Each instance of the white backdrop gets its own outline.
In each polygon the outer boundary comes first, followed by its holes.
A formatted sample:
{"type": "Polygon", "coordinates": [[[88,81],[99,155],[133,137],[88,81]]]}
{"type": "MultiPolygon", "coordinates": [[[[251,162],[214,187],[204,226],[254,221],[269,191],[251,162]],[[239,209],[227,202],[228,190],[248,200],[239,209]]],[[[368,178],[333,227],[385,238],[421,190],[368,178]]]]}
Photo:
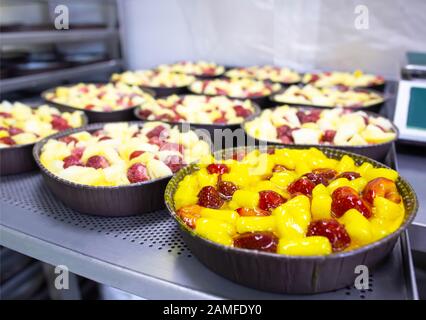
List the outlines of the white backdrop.
{"type": "Polygon", "coordinates": [[[206,59],[229,65],[244,65],[269,63],[293,67],[302,71],[313,69],[330,69],[351,70],[358,68],[367,71],[381,74],[389,78],[398,78],[402,61],[407,50],[426,51],[426,1],[420,0],[222,0],[120,0],[121,22],[123,33],[123,49],[129,68],[149,68],[161,63],[185,59],[206,59]],[[368,8],[369,28],[360,30],[355,27],[355,7],[363,4],[368,8]]]}

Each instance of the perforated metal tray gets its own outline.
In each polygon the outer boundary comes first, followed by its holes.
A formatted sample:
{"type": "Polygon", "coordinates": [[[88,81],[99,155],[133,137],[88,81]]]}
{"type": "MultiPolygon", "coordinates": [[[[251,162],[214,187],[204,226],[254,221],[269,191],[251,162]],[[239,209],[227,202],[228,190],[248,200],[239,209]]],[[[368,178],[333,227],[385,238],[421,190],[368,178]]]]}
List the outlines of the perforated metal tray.
{"type": "MultiPolygon", "coordinates": [[[[418,299],[410,251],[410,247],[407,234],[403,234],[388,259],[377,268],[370,273],[370,288],[364,292],[351,287],[323,294],[291,296],[267,293],[247,288],[231,282],[211,272],[193,257],[183,241],[176,224],[164,210],[134,217],[116,218],[98,217],[79,214],[68,208],[54,198],[38,173],[30,173],[2,178],[0,187],[1,222],[0,227],[0,244],[53,265],[66,265],[70,271],[94,280],[149,299],[342,299],[418,299]]],[[[394,148],[386,160],[388,165],[396,167],[394,148]]]]}

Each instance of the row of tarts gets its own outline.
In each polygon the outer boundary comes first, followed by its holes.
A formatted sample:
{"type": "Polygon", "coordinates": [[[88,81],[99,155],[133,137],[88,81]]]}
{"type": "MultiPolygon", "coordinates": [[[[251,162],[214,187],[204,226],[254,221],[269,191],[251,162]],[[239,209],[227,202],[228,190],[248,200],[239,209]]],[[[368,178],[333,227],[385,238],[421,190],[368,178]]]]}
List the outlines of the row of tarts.
{"type": "MultiPolygon", "coordinates": [[[[82,213],[115,216],[152,212],[166,206],[181,227],[182,235],[193,253],[212,270],[238,283],[268,291],[292,293],[310,293],[334,290],[352,283],[356,266],[362,264],[373,267],[391,251],[399,236],[413,219],[417,210],[417,198],[411,186],[393,170],[374,160],[382,160],[399,133],[389,120],[364,110],[372,104],[329,105],[319,104],[320,108],[297,107],[286,105],[269,108],[270,104],[255,99],[260,95],[235,97],[226,91],[204,92],[217,78],[201,84],[201,91],[190,94],[169,91],[170,95],[154,99],[155,94],[162,94],[154,84],[147,89],[145,85],[119,81],[125,75],[126,80],[137,72],[111,76],[114,82],[106,84],[79,84],[54,88],[41,94],[48,104],[35,109],[22,104],[0,103],[0,137],[1,175],[28,171],[37,164],[46,182],[56,197],[70,207],[82,213]],[[240,128],[255,141],[257,146],[247,146],[217,151],[212,155],[210,145],[194,129],[240,128]],[[88,124],[93,112],[105,123],[88,124]],[[127,122],[128,113],[144,121],[127,122]],[[182,127],[181,123],[190,123],[191,130],[182,127]]],[[[349,81],[364,76],[360,71],[348,76],[337,73],[306,75],[298,81],[315,78],[308,90],[320,89],[327,97],[332,96],[337,80],[325,79],[329,77],[347,81],[339,84],[338,91],[366,93],[365,89],[350,89],[356,87],[383,84],[380,77],[370,76],[368,83],[349,81]],[[325,86],[315,85],[319,80],[325,86]]],[[[229,69],[226,81],[235,94],[238,86],[249,92],[259,81],[272,89],[281,69],[269,67],[229,69]],[[276,78],[265,82],[265,74],[276,78]]],[[[222,70],[219,66],[206,62],[192,63],[186,62],[160,67],[152,73],[172,78],[185,76],[185,70],[203,77],[217,76],[222,70]],[[208,70],[206,75],[193,71],[208,70]]]]}

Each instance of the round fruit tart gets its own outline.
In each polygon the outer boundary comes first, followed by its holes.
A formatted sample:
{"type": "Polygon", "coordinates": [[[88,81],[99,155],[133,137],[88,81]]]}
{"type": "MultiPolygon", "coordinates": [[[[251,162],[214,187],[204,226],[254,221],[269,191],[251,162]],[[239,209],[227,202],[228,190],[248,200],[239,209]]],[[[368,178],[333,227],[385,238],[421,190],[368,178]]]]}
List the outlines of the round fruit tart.
{"type": "Polygon", "coordinates": [[[268,82],[253,80],[254,79],[244,78],[239,79],[235,78],[230,79],[199,80],[198,80],[191,84],[189,88],[192,92],[199,94],[214,95],[223,95],[235,98],[255,98],[267,96],[281,89],[281,85],[276,83],[274,84],[268,82]]]}
{"type": "Polygon", "coordinates": [[[288,68],[284,68],[268,65],[263,66],[256,66],[236,68],[230,70],[225,73],[225,76],[232,78],[253,78],[259,80],[268,80],[274,82],[289,84],[296,83],[301,81],[301,75],[298,73],[288,68]]]}
{"type": "Polygon", "coordinates": [[[372,91],[357,89],[349,89],[345,87],[336,87],[318,88],[312,85],[308,85],[301,87],[294,85],[284,91],[273,96],[273,100],[280,103],[296,104],[320,107],[326,107],[330,108],[334,107],[357,108],[372,106],[382,103],[384,100],[382,96],[372,91]]]}
{"type": "Polygon", "coordinates": [[[131,108],[141,104],[152,97],[136,86],[130,86],[123,83],[110,83],[104,84],[84,83],[80,83],[75,85],[58,87],[51,92],[47,92],[44,96],[45,99],[52,102],[80,109],[102,112],[109,112],[131,108]]]}
{"type": "Polygon", "coordinates": [[[370,74],[364,74],[361,70],[357,70],[352,73],[348,72],[331,72],[313,73],[309,73],[305,74],[303,78],[303,82],[311,84],[317,87],[331,87],[335,86],[358,87],[367,87],[383,85],[385,82],[384,77],[370,74]]]}
{"type": "Polygon", "coordinates": [[[287,144],[308,144],[315,145],[320,144],[342,146],[362,146],[375,144],[386,143],[396,139],[397,135],[391,122],[385,118],[361,111],[353,111],[346,109],[339,108],[322,110],[318,109],[294,108],[287,106],[282,106],[274,109],[269,109],[265,110],[257,117],[252,120],[245,123],[244,128],[248,135],[263,141],[287,144]]]}
{"type": "Polygon", "coordinates": [[[180,132],[178,128],[159,122],[150,122],[141,125],[133,123],[112,123],[106,124],[100,129],[92,132],[86,131],[81,131],[56,139],[50,139],[43,145],[40,156],[40,162],[47,170],[61,178],[79,184],[94,186],[119,186],[142,182],[169,176],[178,170],[186,164],[197,160],[201,157],[210,153],[209,144],[199,139],[193,131],[180,132]]]}
{"type": "Polygon", "coordinates": [[[76,128],[84,125],[83,113],[79,111],[71,113],[67,112],[61,113],[58,109],[45,105],[34,108],[19,102],[11,103],[7,101],[3,101],[0,105],[0,148],[5,148],[17,145],[31,144],[45,137],[60,131],[72,128],[76,128]]]}
{"type": "Polygon", "coordinates": [[[232,99],[225,96],[182,95],[184,96],[173,95],[162,99],[157,99],[143,104],[137,111],[141,119],[152,120],[157,120],[169,122],[182,122],[200,124],[238,124],[242,122],[247,118],[256,112],[254,105],[250,100],[242,100],[232,99]]]}
{"type": "Polygon", "coordinates": [[[222,75],[225,69],[224,67],[212,62],[200,61],[195,62],[187,61],[182,61],[172,64],[163,64],[158,66],[157,70],[164,72],[173,72],[187,74],[197,76],[201,76],[212,77],[222,75]]]}
{"type": "Polygon", "coordinates": [[[222,245],[281,254],[302,256],[323,255],[352,250],[374,242],[396,231],[403,222],[405,215],[405,207],[395,182],[399,174],[392,169],[378,168],[367,162],[357,166],[351,156],[345,155],[339,160],[329,158],[317,148],[303,149],[276,149],[261,153],[258,149],[247,153],[236,151],[232,158],[225,160],[202,161],[197,170],[183,178],[179,183],[173,197],[177,217],[198,235],[222,245]]]}
{"type": "Polygon", "coordinates": [[[123,73],[119,74],[113,74],[111,78],[112,82],[123,82],[130,85],[136,85],[145,87],[160,88],[172,88],[183,87],[187,86],[192,83],[195,79],[195,77],[187,74],[170,72],[163,72],[155,70],[141,70],[137,71],[127,71],[123,73]]]}

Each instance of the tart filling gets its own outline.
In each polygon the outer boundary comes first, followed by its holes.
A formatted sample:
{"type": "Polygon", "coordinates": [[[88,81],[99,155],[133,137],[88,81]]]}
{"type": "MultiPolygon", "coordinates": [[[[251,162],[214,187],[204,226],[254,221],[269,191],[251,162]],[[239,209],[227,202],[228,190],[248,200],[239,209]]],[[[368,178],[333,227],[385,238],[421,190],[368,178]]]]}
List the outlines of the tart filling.
{"type": "Polygon", "coordinates": [[[169,88],[184,87],[190,85],[195,79],[195,77],[187,74],[171,72],[163,72],[155,70],[140,70],[138,71],[127,71],[123,73],[119,74],[113,74],[111,78],[112,82],[122,82],[130,85],[134,85],[157,88],[155,87],[162,88],[160,87],[169,88]]]}
{"type": "Polygon", "coordinates": [[[83,125],[83,113],[79,111],[62,113],[57,109],[46,105],[42,105],[36,108],[32,108],[29,106],[19,102],[11,103],[7,101],[3,101],[0,105],[0,148],[5,148],[17,145],[21,145],[34,143],[43,138],[62,130],[79,127],[83,125]]]}
{"type": "Polygon", "coordinates": [[[217,95],[223,95],[235,98],[254,98],[267,96],[281,89],[281,85],[276,83],[272,84],[272,83],[245,78],[239,79],[233,78],[231,79],[198,80],[189,86],[191,91],[198,94],[217,95]]]}
{"type": "Polygon", "coordinates": [[[288,68],[284,68],[268,65],[263,66],[256,66],[236,68],[230,70],[225,73],[226,76],[232,78],[253,78],[259,80],[268,80],[273,82],[288,83],[288,84],[293,83],[300,82],[302,78],[300,74],[288,68]]]}
{"type": "Polygon", "coordinates": [[[308,85],[301,87],[294,85],[285,90],[285,91],[274,96],[275,102],[285,103],[309,105],[321,107],[343,107],[347,108],[366,107],[383,102],[383,97],[376,93],[371,91],[356,89],[358,90],[340,87],[318,88],[312,85],[308,85]]]}
{"type": "Polygon", "coordinates": [[[329,158],[316,148],[309,149],[269,149],[267,153],[261,153],[258,149],[247,154],[237,154],[232,157],[240,160],[207,161],[200,165],[199,170],[185,177],[179,184],[174,196],[174,205],[179,219],[200,236],[222,245],[281,254],[302,256],[323,255],[352,250],[374,242],[397,230],[404,220],[405,210],[403,202],[395,183],[399,173],[391,169],[377,168],[366,162],[358,166],[351,157],[345,155],[339,160],[329,158]]]}
{"type": "Polygon", "coordinates": [[[201,124],[237,124],[242,122],[256,111],[251,100],[244,100],[231,99],[225,96],[213,96],[191,95],[179,96],[173,95],[162,99],[157,99],[146,103],[141,106],[138,111],[139,115],[144,119],[151,120],[158,120],[170,122],[183,122],[201,124]]]}
{"type": "Polygon", "coordinates": [[[212,62],[200,61],[195,62],[187,61],[182,61],[172,64],[163,64],[158,66],[157,70],[164,72],[173,72],[187,74],[197,76],[217,76],[223,74],[225,68],[212,62]]]}
{"type": "Polygon", "coordinates": [[[94,84],[92,83],[80,83],[72,86],[57,87],[54,92],[47,93],[45,98],[50,101],[60,104],[66,105],[81,109],[93,111],[108,112],[126,109],[139,105],[152,98],[149,94],[146,93],[136,86],[130,86],[123,83],[94,84]]]}
{"type": "Polygon", "coordinates": [[[353,73],[347,72],[333,72],[313,73],[309,73],[305,74],[303,78],[303,82],[311,84],[317,87],[330,87],[342,85],[348,87],[367,87],[384,84],[385,82],[384,78],[380,76],[369,74],[364,74],[361,70],[357,70],[353,73]]]}
{"type": "Polygon", "coordinates": [[[342,146],[363,146],[389,142],[396,138],[396,133],[393,128],[392,124],[388,119],[378,116],[373,116],[369,115],[363,111],[355,111],[339,108],[326,110],[314,109],[306,109],[292,108],[288,106],[283,106],[270,110],[264,110],[261,115],[250,121],[244,124],[244,128],[248,135],[263,141],[276,142],[288,144],[318,144],[342,146]]]}
{"type": "Polygon", "coordinates": [[[40,156],[41,164],[52,173],[63,179],[80,184],[94,186],[119,186],[142,182],[169,176],[187,164],[193,162],[210,153],[209,144],[199,139],[195,133],[191,131],[181,133],[177,128],[161,122],[150,122],[139,126],[135,124],[121,123],[112,123],[104,125],[102,129],[92,132],[85,131],[77,132],[61,138],[48,140],[42,149],[40,156]]]}

